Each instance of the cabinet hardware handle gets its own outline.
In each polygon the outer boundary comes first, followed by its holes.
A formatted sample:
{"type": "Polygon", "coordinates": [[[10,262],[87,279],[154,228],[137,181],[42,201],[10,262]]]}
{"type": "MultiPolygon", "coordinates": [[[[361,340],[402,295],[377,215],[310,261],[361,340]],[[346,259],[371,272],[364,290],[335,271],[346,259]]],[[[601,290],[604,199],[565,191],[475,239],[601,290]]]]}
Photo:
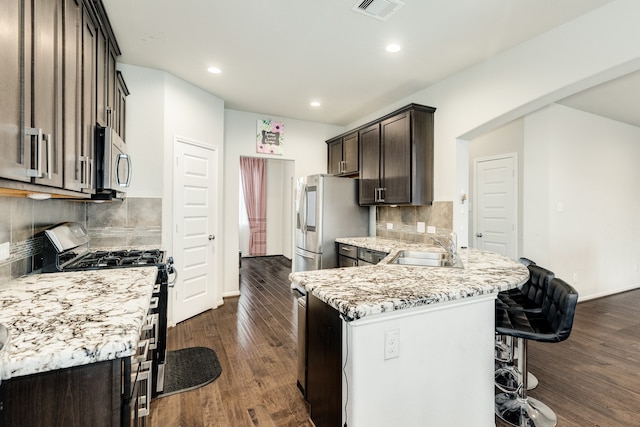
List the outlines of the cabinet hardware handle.
{"type": "Polygon", "coordinates": [[[31,147],[35,147],[36,155],[36,169],[27,169],[27,176],[32,177],[41,178],[43,174],[42,173],[42,149],[43,133],[41,128],[25,128],[25,132],[26,136],[36,136],[36,143],[31,147]]]}
{"type": "Polygon", "coordinates": [[[44,173],[44,178],[48,179],[52,179],[52,171],[51,173],[53,159],[52,148],[52,135],[50,134],[43,135],[43,139],[45,142],[45,146],[47,151],[46,162],[46,173],[44,173]]]}
{"type": "Polygon", "coordinates": [[[476,233],[476,237],[480,238],[484,236],[483,235],[481,232],[477,232],[479,233],[476,233]]]}

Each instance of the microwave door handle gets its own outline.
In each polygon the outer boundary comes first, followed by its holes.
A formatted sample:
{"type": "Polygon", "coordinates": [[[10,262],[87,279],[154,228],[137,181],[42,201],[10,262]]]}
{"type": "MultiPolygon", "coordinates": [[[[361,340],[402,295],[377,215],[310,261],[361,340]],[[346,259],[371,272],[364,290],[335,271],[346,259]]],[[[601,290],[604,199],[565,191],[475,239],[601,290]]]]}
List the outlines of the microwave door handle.
{"type": "Polygon", "coordinates": [[[131,176],[131,164],[130,157],[126,154],[118,154],[118,159],[115,166],[116,170],[116,180],[117,180],[116,184],[121,187],[129,187],[131,176]],[[127,179],[125,183],[123,183],[120,177],[120,171],[119,164],[124,158],[127,162],[127,179]]]}

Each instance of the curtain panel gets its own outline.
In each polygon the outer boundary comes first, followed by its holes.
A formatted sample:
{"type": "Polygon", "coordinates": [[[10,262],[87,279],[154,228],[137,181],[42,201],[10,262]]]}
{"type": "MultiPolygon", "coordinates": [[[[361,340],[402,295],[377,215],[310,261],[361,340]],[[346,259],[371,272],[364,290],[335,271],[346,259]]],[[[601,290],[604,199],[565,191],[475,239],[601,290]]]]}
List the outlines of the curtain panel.
{"type": "Polygon", "coordinates": [[[249,255],[261,256],[266,254],[266,160],[258,158],[240,157],[240,169],[242,180],[243,190],[249,223],[250,228],[249,255]]]}

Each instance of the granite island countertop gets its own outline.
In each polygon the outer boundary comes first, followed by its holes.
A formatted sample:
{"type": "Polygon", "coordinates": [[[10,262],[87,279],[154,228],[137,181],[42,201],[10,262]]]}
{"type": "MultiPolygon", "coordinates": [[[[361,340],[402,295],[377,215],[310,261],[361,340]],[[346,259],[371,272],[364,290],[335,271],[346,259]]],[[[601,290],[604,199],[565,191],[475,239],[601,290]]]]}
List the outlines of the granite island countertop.
{"type": "Polygon", "coordinates": [[[150,267],[111,269],[27,275],[0,286],[0,324],[4,324],[9,330],[11,343],[8,366],[9,376],[16,377],[130,356],[136,353],[141,329],[146,317],[158,270],[154,265],[150,267]]]}
{"type": "Polygon", "coordinates": [[[495,253],[470,249],[459,250],[458,255],[463,262],[464,268],[413,266],[389,264],[398,251],[407,249],[416,250],[443,251],[440,247],[373,237],[362,237],[358,238],[340,238],[335,241],[389,253],[379,264],[371,266],[350,267],[291,273],[289,277],[292,288],[301,287],[331,306],[350,319],[358,319],[367,316],[499,292],[523,284],[529,277],[528,269],[523,265],[507,257],[495,253]]]}

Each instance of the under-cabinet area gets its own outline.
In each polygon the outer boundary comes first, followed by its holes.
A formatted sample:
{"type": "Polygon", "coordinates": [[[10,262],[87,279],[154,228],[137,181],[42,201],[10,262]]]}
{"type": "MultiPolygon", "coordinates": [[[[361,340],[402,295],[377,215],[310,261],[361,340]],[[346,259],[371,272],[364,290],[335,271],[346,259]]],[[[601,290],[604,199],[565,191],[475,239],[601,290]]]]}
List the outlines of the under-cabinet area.
{"type": "Polygon", "coordinates": [[[373,265],[377,264],[388,255],[389,252],[375,250],[365,247],[361,247],[344,243],[337,242],[336,244],[338,248],[338,267],[350,267],[368,265],[373,265]]]}
{"type": "Polygon", "coordinates": [[[0,69],[4,87],[0,115],[3,124],[0,128],[0,143],[5,153],[0,159],[0,192],[9,195],[23,195],[36,192],[48,193],[56,197],[89,198],[95,189],[96,159],[96,126],[111,126],[124,139],[125,121],[125,98],[128,92],[124,79],[116,72],[116,59],[121,53],[101,0],[47,0],[21,1],[1,0],[5,36],[0,40],[4,57],[0,69]]]}

